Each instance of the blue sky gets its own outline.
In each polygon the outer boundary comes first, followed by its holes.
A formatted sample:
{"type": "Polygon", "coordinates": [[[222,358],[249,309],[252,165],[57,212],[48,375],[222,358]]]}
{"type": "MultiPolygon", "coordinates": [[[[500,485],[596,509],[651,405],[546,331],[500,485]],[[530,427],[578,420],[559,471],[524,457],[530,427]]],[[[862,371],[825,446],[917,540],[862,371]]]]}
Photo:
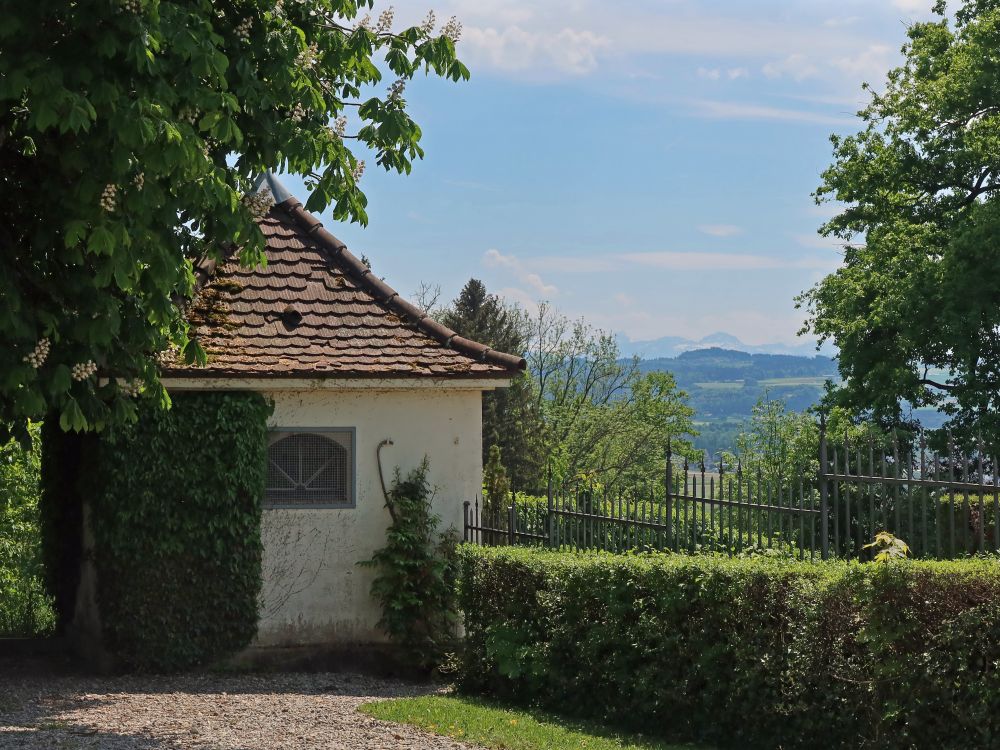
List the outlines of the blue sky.
{"type": "MultiPolygon", "coordinates": [[[[840,262],[836,246],[815,233],[831,209],[814,206],[811,196],[830,157],[829,134],[856,131],[863,80],[878,85],[898,58],[908,22],[927,17],[932,0],[693,1],[457,0],[432,5],[408,0],[395,3],[397,23],[417,23],[432,6],[441,22],[455,14],[465,25],[458,52],[472,71],[472,81],[458,84],[420,77],[406,89],[407,102],[423,130],[426,156],[407,178],[369,167],[362,181],[369,198],[370,226],[342,225],[325,216],[326,225],[401,293],[412,294],[420,282],[439,284],[449,300],[471,275],[482,279],[491,290],[529,307],[545,299],[565,313],[637,340],[673,335],[697,338],[723,329],[750,343],[794,343],[803,317],[792,300],[840,262]]],[[[291,192],[304,197],[305,187],[288,177],[291,192]]]]}

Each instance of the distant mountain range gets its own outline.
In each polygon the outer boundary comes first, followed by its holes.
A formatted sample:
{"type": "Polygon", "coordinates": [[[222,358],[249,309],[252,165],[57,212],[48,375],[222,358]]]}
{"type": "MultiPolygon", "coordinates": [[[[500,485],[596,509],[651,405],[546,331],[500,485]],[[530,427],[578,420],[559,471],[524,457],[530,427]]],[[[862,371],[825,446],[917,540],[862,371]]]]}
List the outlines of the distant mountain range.
{"type": "Polygon", "coordinates": [[[734,335],[723,332],[717,332],[697,340],[674,336],[667,336],[652,340],[642,341],[632,341],[623,334],[615,334],[621,355],[625,357],[637,356],[643,359],[674,358],[685,352],[702,349],[719,348],[755,354],[778,354],[810,357],[814,357],[818,354],[829,357],[835,356],[836,350],[831,344],[827,343],[817,351],[815,345],[805,341],[801,344],[793,345],[779,343],[756,345],[745,344],[734,335]]]}

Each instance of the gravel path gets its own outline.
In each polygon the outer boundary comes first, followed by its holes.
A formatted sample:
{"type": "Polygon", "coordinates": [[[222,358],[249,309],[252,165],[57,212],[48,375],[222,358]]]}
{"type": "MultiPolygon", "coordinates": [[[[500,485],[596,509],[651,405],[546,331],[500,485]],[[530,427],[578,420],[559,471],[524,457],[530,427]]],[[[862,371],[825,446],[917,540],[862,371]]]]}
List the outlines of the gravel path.
{"type": "Polygon", "coordinates": [[[177,748],[210,748],[214,750],[268,750],[289,749],[358,750],[363,749],[459,750],[472,747],[422,732],[414,728],[379,721],[356,711],[358,705],[374,699],[426,694],[434,688],[351,674],[330,673],[308,674],[141,676],[99,678],[72,676],[16,676],[0,671],[0,748],[14,750],[98,748],[110,750],[173,750],[177,748]]]}

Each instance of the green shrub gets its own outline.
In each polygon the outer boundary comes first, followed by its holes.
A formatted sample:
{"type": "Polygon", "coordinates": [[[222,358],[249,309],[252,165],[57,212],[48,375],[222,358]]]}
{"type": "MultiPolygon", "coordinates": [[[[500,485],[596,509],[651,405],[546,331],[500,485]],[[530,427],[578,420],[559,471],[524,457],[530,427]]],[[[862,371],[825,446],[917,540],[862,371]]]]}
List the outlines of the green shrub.
{"type": "Polygon", "coordinates": [[[177,394],[169,411],[148,406],[141,409],[138,423],[101,436],[93,448],[93,461],[81,472],[80,493],[91,501],[90,523],[94,538],[99,605],[105,645],[126,667],[142,670],[176,670],[224,657],[248,644],[256,632],[261,574],[260,504],[265,484],[267,439],[266,422],[272,406],[258,393],[216,393],[177,394]]]}
{"type": "Polygon", "coordinates": [[[40,428],[37,424],[30,428],[32,446],[26,449],[13,440],[0,447],[0,636],[28,636],[43,635],[52,631],[55,621],[51,597],[46,593],[39,523],[40,428]]]}
{"type": "Polygon", "coordinates": [[[461,689],[615,723],[625,728],[678,739],[754,748],[795,747],[1000,747],[1000,566],[984,559],[958,562],[902,562],[879,565],[798,562],[765,558],[733,559],[671,555],[625,556],[466,546],[461,549],[460,609],[465,613],[466,645],[459,681],[461,689]]]}

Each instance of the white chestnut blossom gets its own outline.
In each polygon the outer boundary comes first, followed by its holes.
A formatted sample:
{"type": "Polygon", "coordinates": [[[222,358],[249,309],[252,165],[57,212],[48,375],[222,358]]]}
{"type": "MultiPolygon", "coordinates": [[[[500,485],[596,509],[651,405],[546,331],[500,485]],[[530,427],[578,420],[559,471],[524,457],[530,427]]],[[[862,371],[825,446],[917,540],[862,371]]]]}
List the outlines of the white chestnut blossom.
{"type": "Polygon", "coordinates": [[[176,344],[171,344],[169,348],[160,351],[156,353],[155,358],[158,365],[165,367],[173,363],[176,359],[179,349],[176,344]]]}
{"type": "Polygon", "coordinates": [[[355,28],[355,30],[362,29],[371,30],[371,18],[370,14],[366,14],[358,23],[355,28]]]}
{"type": "Polygon", "coordinates": [[[263,219],[268,213],[275,202],[273,195],[270,190],[266,189],[253,193],[249,193],[241,199],[255,221],[263,219]]]}
{"type": "Polygon", "coordinates": [[[457,43],[461,37],[463,24],[453,15],[442,29],[442,34],[450,39],[453,43],[457,43]]]}
{"type": "Polygon", "coordinates": [[[242,41],[248,41],[253,24],[252,18],[243,18],[235,28],[235,33],[242,41]]]}
{"type": "Polygon", "coordinates": [[[193,126],[198,121],[198,115],[197,110],[189,106],[184,106],[178,113],[179,120],[180,119],[187,122],[193,126]]]}
{"type": "Polygon", "coordinates": [[[30,365],[35,369],[40,368],[45,362],[50,351],[51,344],[49,339],[46,337],[39,340],[34,347],[33,351],[23,357],[22,361],[30,365]]]}
{"type": "Polygon", "coordinates": [[[382,34],[390,31],[391,29],[394,18],[394,8],[391,6],[380,14],[376,28],[376,33],[382,34]]]}
{"type": "Polygon", "coordinates": [[[74,381],[82,381],[94,375],[97,370],[97,365],[92,359],[85,362],[74,364],[71,370],[71,374],[74,381]]]}
{"type": "Polygon", "coordinates": [[[134,14],[140,13],[142,9],[142,5],[141,0],[121,0],[121,7],[125,10],[134,14]]]}
{"type": "Polygon", "coordinates": [[[115,381],[120,391],[125,395],[129,397],[136,397],[141,394],[144,384],[143,380],[140,378],[135,378],[128,380],[121,378],[116,378],[115,381]]]}
{"type": "Polygon", "coordinates": [[[318,55],[318,47],[316,43],[312,43],[304,50],[300,51],[296,61],[298,65],[304,68],[310,68],[315,65],[318,55]]]}
{"type": "Polygon", "coordinates": [[[100,200],[101,207],[105,212],[110,213],[114,211],[117,205],[117,187],[113,184],[108,184],[102,192],[100,200]]]}
{"type": "Polygon", "coordinates": [[[347,117],[342,115],[336,118],[331,129],[335,136],[342,137],[345,135],[347,122],[347,117]]]}
{"type": "Polygon", "coordinates": [[[307,111],[301,103],[296,103],[290,114],[290,119],[294,122],[300,122],[307,115],[307,111]]]}
{"type": "Polygon", "coordinates": [[[404,91],[406,85],[406,81],[403,77],[395,80],[388,90],[388,99],[395,101],[400,99],[404,91]]]}
{"type": "Polygon", "coordinates": [[[134,177],[133,181],[138,190],[142,190],[144,185],[144,173],[140,171],[134,177]]]}
{"type": "Polygon", "coordinates": [[[433,32],[436,22],[436,16],[433,10],[429,10],[427,16],[421,25],[421,30],[425,35],[430,36],[433,32]]]}
{"type": "Polygon", "coordinates": [[[364,173],[365,169],[365,160],[358,160],[352,170],[352,177],[355,182],[359,182],[364,173]]]}

